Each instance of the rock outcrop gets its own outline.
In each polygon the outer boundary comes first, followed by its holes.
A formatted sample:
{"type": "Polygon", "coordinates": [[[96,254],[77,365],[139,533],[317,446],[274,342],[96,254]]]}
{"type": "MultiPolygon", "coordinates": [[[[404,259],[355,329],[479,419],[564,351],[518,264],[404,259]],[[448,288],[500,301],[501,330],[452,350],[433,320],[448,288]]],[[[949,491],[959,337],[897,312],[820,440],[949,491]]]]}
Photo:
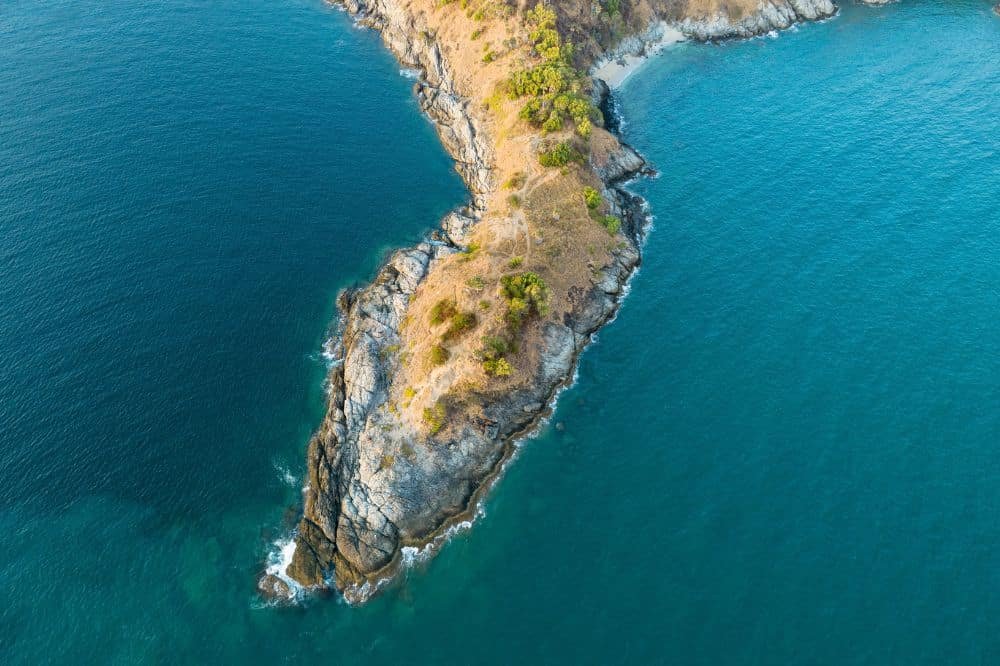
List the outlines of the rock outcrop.
{"type": "Polygon", "coordinates": [[[709,41],[736,38],[746,38],[788,28],[798,22],[818,20],[832,16],[838,11],[832,0],[763,0],[758,10],[739,18],[734,18],[727,14],[720,14],[709,17],[687,18],[679,22],[678,26],[684,33],[692,38],[703,41],[709,41]]]}
{"type": "Polygon", "coordinates": [[[455,89],[455,75],[438,42],[421,18],[408,12],[404,5],[394,0],[343,0],[342,5],[363,25],[378,31],[386,45],[404,66],[418,70],[421,74],[415,90],[422,109],[434,122],[442,143],[455,160],[457,168],[472,193],[474,202],[479,203],[479,195],[490,190],[494,184],[490,180],[493,153],[492,143],[479,125],[478,115],[469,111],[469,100],[464,99],[455,89]]]}
{"type": "MultiPolygon", "coordinates": [[[[308,473],[303,516],[297,529],[296,548],[286,576],[308,588],[336,584],[350,601],[364,601],[399,564],[402,546],[424,544],[472,510],[479,493],[512,451],[511,440],[532,426],[560,387],[572,377],[573,364],[593,333],[615,312],[623,286],[639,260],[639,240],[646,219],[641,200],[617,188],[616,183],[643,168],[645,162],[628,146],[605,156],[594,168],[605,183],[605,193],[629,234],[629,241],[616,251],[613,262],[596,273],[588,290],[578,293],[572,314],[563,321],[545,323],[541,361],[529,388],[505,396],[472,395],[481,405],[479,417],[451,428],[446,439],[432,438],[402,426],[390,411],[388,402],[391,377],[397,363],[387,351],[397,347],[410,298],[437,261],[465,247],[469,231],[476,223],[486,195],[493,187],[491,142],[466,101],[454,90],[454,75],[439,46],[419,20],[393,2],[346,0],[345,6],[363,24],[377,29],[401,62],[422,72],[415,92],[473,194],[473,206],[446,216],[435,239],[394,253],[370,286],[341,295],[342,333],[337,362],[329,377],[329,412],[308,446],[308,473]]],[[[268,579],[261,589],[280,592],[283,587],[268,579]]]]}
{"type": "MultiPolygon", "coordinates": [[[[445,429],[420,427],[398,413],[400,386],[396,379],[404,370],[404,355],[399,353],[414,300],[434,272],[460,252],[471,253],[470,243],[497,190],[496,146],[481,113],[482,100],[471,101],[460,94],[449,48],[439,42],[423,13],[404,0],[344,0],[344,6],[364,25],[375,28],[403,64],[421,72],[415,93],[472,193],[471,205],[448,214],[430,240],[392,254],[370,285],[343,293],[338,303],[342,319],[336,362],[329,375],[328,413],[309,444],[304,510],[296,531],[294,553],[285,572],[263,576],[259,587],[266,595],[285,595],[292,580],[308,589],[336,585],[350,602],[364,601],[398,570],[404,547],[419,547],[439,537],[452,525],[471,516],[480,497],[513,451],[513,442],[531,430],[549,407],[558,390],[572,379],[575,362],[596,331],[615,314],[628,279],[640,261],[640,248],[648,219],[643,200],[622,189],[621,182],[648,169],[641,155],[605,132],[584,168],[586,179],[600,185],[603,204],[621,223],[621,234],[612,229],[604,260],[584,266],[583,280],[573,283],[562,298],[560,314],[539,320],[527,380],[498,390],[472,384],[462,395],[458,418],[445,429]]],[[[827,0],[766,0],[759,11],[736,21],[720,18],[685,21],[680,27],[698,39],[712,39],[757,34],[833,14],[837,9],[827,0]]],[[[594,84],[594,102],[606,110],[607,86],[594,84]]],[[[513,212],[507,221],[517,223],[520,212],[513,212]]],[[[537,178],[540,186],[553,180],[545,176],[537,178]]]]}

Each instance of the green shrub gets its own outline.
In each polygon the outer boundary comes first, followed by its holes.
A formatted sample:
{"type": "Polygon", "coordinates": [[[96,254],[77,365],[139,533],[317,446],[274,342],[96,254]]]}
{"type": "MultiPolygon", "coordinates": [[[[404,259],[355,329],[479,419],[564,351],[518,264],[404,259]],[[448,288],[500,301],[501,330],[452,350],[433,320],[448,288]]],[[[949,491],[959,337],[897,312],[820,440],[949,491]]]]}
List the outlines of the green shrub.
{"type": "Polygon", "coordinates": [[[571,162],[583,162],[583,156],[573,147],[568,142],[564,141],[559,143],[551,149],[539,154],[539,161],[542,166],[549,167],[561,167],[565,166],[571,162]]]}
{"type": "Polygon", "coordinates": [[[471,35],[471,40],[476,40],[481,36],[484,31],[484,28],[478,28],[472,32],[471,35]]]}
{"type": "Polygon", "coordinates": [[[522,189],[526,182],[526,175],[522,172],[517,172],[510,177],[503,185],[503,189],[514,190],[522,189]]]}
{"type": "Polygon", "coordinates": [[[530,37],[535,53],[542,59],[541,63],[528,69],[513,72],[507,81],[506,90],[510,99],[531,98],[521,110],[520,117],[546,132],[561,130],[567,120],[572,120],[578,133],[585,138],[590,136],[593,120],[600,115],[587,96],[582,95],[585,77],[572,66],[573,45],[563,42],[556,28],[555,12],[542,3],[526,13],[527,23],[531,28],[530,37]]]}
{"type": "Polygon", "coordinates": [[[482,291],[485,287],[485,282],[483,278],[479,276],[475,276],[468,279],[466,283],[469,288],[478,291],[482,291]]]}
{"type": "Polygon", "coordinates": [[[521,208],[521,200],[519,196],[515,194],[511,194],[507,197],[507,201],[511,208],[521,208]]]}
{"type": "Polygon", "coordinates": [[[497,54],[494,50],[489,50],[483,55],[482,62],[487,64],[493,62],[497,58],[497,54]]]}
{"type": "Polygon", "coordinates": [[[475,314],[471,312],[460,312],[453,315],[449,326],[444,333],[442,339],[444,341],[448,341],[456,339],[474,328],[477,324],[477,319],[475,314]]]}
{"type": "Polygon", "coordinates": [[[439,325],[450,319],[458,312],[457,307],[457,302],[453,299],[441,299],[431,308],[430,315],[430,323],[433,325],[439,325]]]}
{"type": "Polygon", "coordinates": [[[481,351],[481,356],[484,360],[500,358],[513,351],[513,345],[505,338],[498,336],[483,336],[483,348],[481,351]]]}
{"type": "Polygon", "coordinates": [[[423,410],[423,421],[429,428],[432,435],[437,433],[442,429],[445,424],[447,414],[446,409],[442,402],[439,400],[434,405],[423,410]]]}
{"type": "Polygon", "coordinates": [[[621,226],[621,219],[612,215],[606,215],[600,220],[600,224],[607,230],[609,234],[614,235],[618,232],[621,226]]]}
{"type": "Polygon", "coordinates": [[[490,310],[492,303],[488,300],[483,299],[479,301],[479,309],[484,312],[490,310]]]}
{"type": "Polygon", "coordinates": [[[496,336],[483,336],[483,346],[479,354],[484,372],[489,376],[498,377],[509,377],[513,371],[513,367],[505,357],[507,354],[515,351],[513,343],[502,337],[496,336]]]}
{"type": "Polygon", "coordinates": [[[507,301],[508,308],[505,318],[509,326],[515,330],[519,330],[528,316],[535,314],[541,316],[548,314],[549,299],[550,295],[548,288],[543,279],[534,272],[527,272],[516,275],[505,276],[501,278],[501,285],[502,291],[507,301]]]}
{"type": "Polygon", "coordinates": [[[507,377],[511,376],[513,369],[510,363],[504,358],[484,360],[482,364],[484,370],[486,374],[495,377],[507,377]]]}
{"type": "Polygon", "coordinates": [[[450,357],[450,352],[440,344],[436,344],[431,348],[430,357],[430,361],[433,366],[439,366],[445,364],[450,357]]]}
{"type": "Polygon", "coordinates": [[[515,256],[508,263],[508,267],[511,269],[515,269],[521,266],[524,261],[523,257],[515,256]]]}
{"type": "Polygon", "coordinates": [[[520,70],[513,72],[507,82],[506,90],[510,99],[517,99],[525,97],[536,98],[551,96],[573,91],[579,84],[578,80],[579,74],[565,62],[549,62],[524,70],[520,70]]]}
{"type": "Polygon", "coordinates": [[[603,203],[603,198],[597,190],[591,187],[585,187],[583,190],[583,194],[586,205],[588,209],[593,210],[597,209],[603,203]]]}
{"type": "Polygon", "coordinates": [[[463,251],[462,249],[460,260],[463,261],[469,261],[475,258],[480,250],[482,246],[478,243],[474,242],[468,245],[463,251]]]}

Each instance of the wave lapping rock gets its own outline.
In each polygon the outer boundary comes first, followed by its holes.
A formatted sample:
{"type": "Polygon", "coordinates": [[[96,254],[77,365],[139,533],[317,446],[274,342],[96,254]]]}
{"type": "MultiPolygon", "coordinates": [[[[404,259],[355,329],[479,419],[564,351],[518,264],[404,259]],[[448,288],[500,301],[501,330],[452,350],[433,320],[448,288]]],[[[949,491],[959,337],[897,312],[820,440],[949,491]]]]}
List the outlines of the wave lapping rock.
{"type": "MultiPolygon", "coordinates": [[[[338,587],[349,602],[364,602],[399,570],[404,547],[420,547],[437,539],[453,525],[472,517],[480,498],[514,451],[514,441],[532,430],[547,412],[560,388],[570,383],[578,356],[602,325],[614,316],[640,258],[640,247],[649,219],[644,200],[624,190],[620,183],[648,169],[641,155],[600,128],[594,130],[600,141],[591,141],[590,161],[582,165],[568,200],[583,208],[582,192],[599,185],[602,210],[614,224],[600,242],[607,246],[599,261],[578,260],[579,270],[558,295],[559,309],[532,323],[532,348],[520,368],[524,379],[499,386],[465,382],[456,419],[443,429],[415,422],[406,396],[415,391],[396,378],[405,376],[406,336],[416,335],[406,327],[425,287],[437,274],[448,292],[463,288],[446,269],[460,259],[455,253],[474,254],[472,238],[486,219],[495,221],[490,233],[516,230],[545,252],[555,243],[542,237],[549,228],[530,230],[517,207],[488,210],[497,200],[497,145],[483,114],[483,99],[471,100],[460,94],[450,46],[442,46],[422,9],[411,0],[342,0],[345,7],[361,24],[375,28],[403,65],[420,71],[415,93],[473,195],[470,207],[447,214],[429,240],[393,253],[369,286],[344,292],[339,299],[341,338],[330,374],[327,414],[308,446],[304,510],[296,530],[294,552],[285,571],[263,577],[260,588],[267,594],[284,595],[293,581],[306,588],[338,587]]],[[[756,34],[835,13],[831,0],[765,0],[761,10],[735,22],[725,19],[681,23],[688,33],[705,40],[756,34]]],[[[421,405],[436,405],[462,371],[448,365],[431,369],[420,389],[427,394],[421,405]]],[[[595,81],[593,102],[607,111],[608,87],[595,81]]],[[[533,177],[533,187],[553,186],[558,170],[533,177]]],[[[538,136],[514,138],[518,146],[538,144],[538,136]]],[[[549,223],[560,221],[559,211],[546,212],[549,223]]],[[[606,232],[584,214],[597,234],[606,232]]],[[[509,142],[505,177],[511,174],[509,142]]],[[[476,52],[476,61],[490,60],[476,52]]]]}
{"type": "Polygon", "coordinates": [[[702,41],[712,41],[735,38],[746,38],[767,34],[773,31],[786,29],[799,22],[820,20],[837,14],[837,6],[830,0],[764,0],[756,11],[736,19],[724,14],[706,18],[686,18],[678,23],[680,30],[690,37],[702,41]]]}
{"type": "Polygon", "coordinates": [[[416,85],[417,96],[473,194],[473,207],[446,215],[436,240],[394,253],[369,287],[343,293],[338,302],[342,317],[342,334],[337,363],[329,375],[329,412],[309,445],[304,512],[297,529],[296,547],[286,574],[307,589],[336,585],[350,602],[364,601],[399,565],[402,546],[425,544],[453,523],[469,515],[483,489],[512,452],[512,440],[533,426],[560,387],[571,379],[576,358],[598,328],[613,315],[626,281],[639,261],[639,239],[647,217],[641,200],[616,187],[615,183],[644,167],[644,161],[630,147],[610,152],[593,167],[605,182],[604,193],[630,237],[615,251],[612,263],[595,272],[590,288],[574,294],[573,311],[561,322],[545,322],[537,374],[527,386],[500,399],[482,395],[479,416],[450,428],[445,441],[407,427],[392,412],[388,402],[392,374],[398,369],[392,350],[400,345],[400,333],[410,298],[438,260],[463,248],[487,195],[492,189],[492,144],[468,104],[455,90],[453,74],[437,43],[422,24],[399,4],[386,0],[347,0],[344,5],[363,24],[379,30],[385,42],[405,66],[419,69],[422,78],[416,85]]]}
{"type": "Polygon", "coordinates": [[[415,88],[422,109],[432,120],[445,147],[455,160],[457,168],[470,190],[476,203],[481,203],[477,197],[493,188],[490,180],[493,157],[492,143],[480,126],[477,114],[471,113],[468,108],[470,102],[456,92],[454,74],[442,52],[440,45],[421,17],[412,15],[401,3],[390,0],[343,0],[342,4],[349,13],[355,16],[360,24],[377,30],[388,48],[394,53],[402,65],[420,71],[420,78],[415,88]]]}

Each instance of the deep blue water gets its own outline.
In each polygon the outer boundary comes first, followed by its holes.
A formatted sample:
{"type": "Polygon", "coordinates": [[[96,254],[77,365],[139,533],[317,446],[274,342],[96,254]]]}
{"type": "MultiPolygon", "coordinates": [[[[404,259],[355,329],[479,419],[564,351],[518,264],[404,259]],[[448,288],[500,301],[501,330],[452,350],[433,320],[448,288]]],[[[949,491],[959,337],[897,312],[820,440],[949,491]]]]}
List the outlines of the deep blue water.
{"type": "Polygon", "coordinates": [[[627,305],[582,360],[578,385],[563,395],[552,427],[528,443],[486,505],[486,517],[401,583],[362,609],[320,599],[305,609],[263,608],[253,593],[254,576],[297,502],[305,442],[323,412],[323,350],[337,289],[370,276],[386,249],[412,241],[466,195],[393,61],[374,37],[317,0],[7,3],[0,14],[0,542],[0,661],[7,663],[619,663],[992,663],[1000,658],[1000,91],[1000,24],[984,1],[912,2],[876,9],[847,6],[837,19],[760,40],[716,46],[682,45],[647,64],[620,92],[626,135],[661,171],[659,179],[636,183],[657,217],[627,305]]]}

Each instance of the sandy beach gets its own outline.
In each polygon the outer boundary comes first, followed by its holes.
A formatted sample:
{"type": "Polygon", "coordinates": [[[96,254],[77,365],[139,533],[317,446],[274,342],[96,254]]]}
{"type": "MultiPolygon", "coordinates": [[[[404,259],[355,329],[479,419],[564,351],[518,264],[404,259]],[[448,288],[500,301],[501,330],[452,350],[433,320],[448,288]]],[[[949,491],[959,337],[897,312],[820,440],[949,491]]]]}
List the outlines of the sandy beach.
{"type": "Polygon", "coordinates": [[[610,88],[614,89],[618,87],[642,65],[649,57],[660,53],[667,47],[686,40],[686,36],[677,28],[664,21],[650,28],[644,36],[636,38],[623,44],[621,51],[603,62],[593,69],[592,75],[603,80],[610,88]]]}

